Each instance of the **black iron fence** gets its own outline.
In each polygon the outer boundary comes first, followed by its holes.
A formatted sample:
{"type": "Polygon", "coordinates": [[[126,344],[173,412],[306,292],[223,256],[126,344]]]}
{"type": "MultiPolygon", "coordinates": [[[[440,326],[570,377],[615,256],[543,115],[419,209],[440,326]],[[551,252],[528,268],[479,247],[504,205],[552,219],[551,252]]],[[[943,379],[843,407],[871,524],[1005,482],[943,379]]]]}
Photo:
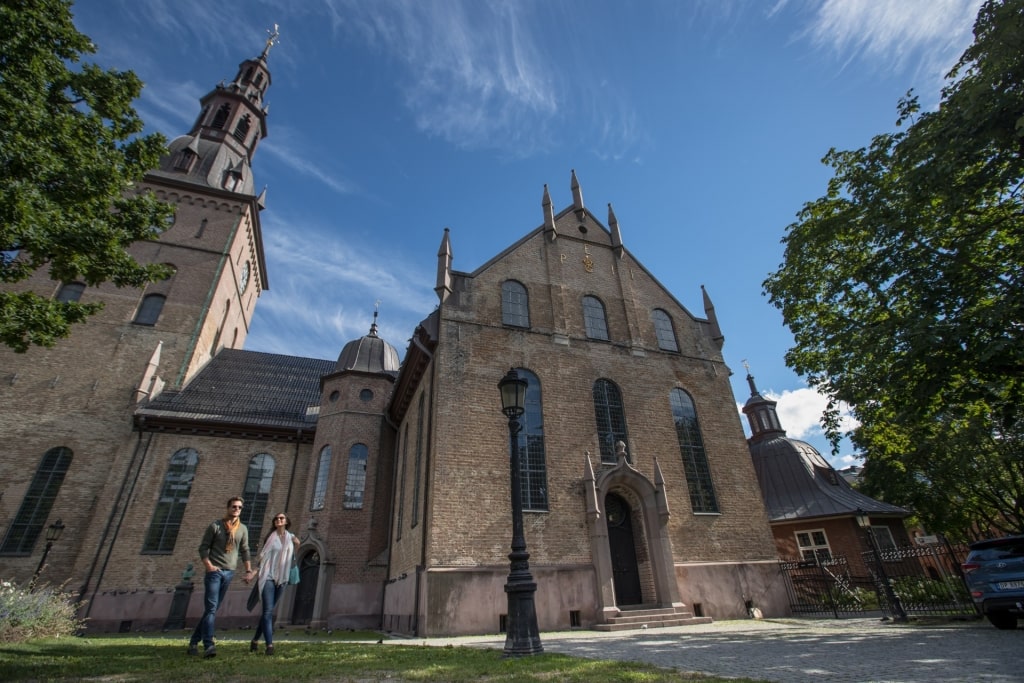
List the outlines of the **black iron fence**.
{"type": "Polygon", "coordinates": [[[802,561],[781,561],[780,566],[786,585],[793,614],[804,616],[851,616],[879,610],[891,616],[895,614],[890,595],[899,599],[906,614],[920,615],[975,616],[976,610],[963,581],[960,564],[967,553],[967,546],[952,546],[948,542],[892,548],[880,551],[877,557],[870,551],[860,556],[861,563],[853,569],[846,557],[841,555],[802,561]]]}

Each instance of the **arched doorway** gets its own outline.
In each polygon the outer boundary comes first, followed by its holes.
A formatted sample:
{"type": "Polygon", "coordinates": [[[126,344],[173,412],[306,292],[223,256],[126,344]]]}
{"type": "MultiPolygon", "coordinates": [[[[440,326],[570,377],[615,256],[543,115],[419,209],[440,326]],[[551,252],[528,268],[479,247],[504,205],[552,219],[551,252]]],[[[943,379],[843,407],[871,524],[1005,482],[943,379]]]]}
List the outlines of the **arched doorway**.
{"type": "Polygon", "coordinates": [[[605,499],[605,508],[608,531],[608,541],[611,560],[616,604],[620,606],[641,604],[643,600],[635,546],[631,509],[628,501],[613,493],[608,493],[605,499]]]}
{"type": "Polygon", "coordinates": [[[294,599],[291,623],[296,625],[309,624],[312,619],[315,603],[320,566],[320,556],[317,551],[313,550],[304,555],[299,561],[300,579],[294,599]]]}

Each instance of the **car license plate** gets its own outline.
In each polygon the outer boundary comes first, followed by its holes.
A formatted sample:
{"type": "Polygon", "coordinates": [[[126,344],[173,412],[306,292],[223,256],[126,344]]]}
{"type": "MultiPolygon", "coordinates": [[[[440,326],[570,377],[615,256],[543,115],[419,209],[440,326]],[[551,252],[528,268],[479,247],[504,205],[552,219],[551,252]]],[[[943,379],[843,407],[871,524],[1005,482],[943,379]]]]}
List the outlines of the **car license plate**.
{"type": "Polygon", "coordinates": [[[998,582],[997,587],[1001,590],[1024,589],[1024,581],[1009,581],[1005,582],[998,582]]]}

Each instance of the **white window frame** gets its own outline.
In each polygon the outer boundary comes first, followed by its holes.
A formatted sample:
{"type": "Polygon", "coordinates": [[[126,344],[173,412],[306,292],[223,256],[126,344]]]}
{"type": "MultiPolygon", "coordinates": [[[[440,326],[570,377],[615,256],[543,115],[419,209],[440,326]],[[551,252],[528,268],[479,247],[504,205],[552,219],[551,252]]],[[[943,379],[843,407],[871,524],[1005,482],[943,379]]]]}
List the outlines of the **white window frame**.
{"type": "Polygon", "coordinates": [[[812,561],[817,558],[823,560],[831,560],[833,556],[826,532],[823,527],[814,529],[795,530],[794,534],[801,560],[808,561],[812,561]],[[819,532],[824,540],[823,544],[815,541],[814,535],[819,532]],[[800,536],[806,534],[810,543],[806,545],[802,544],[800,536]],[[821,550],[826,551],[828,557],[821,557],[819,554],[821,550]]]}

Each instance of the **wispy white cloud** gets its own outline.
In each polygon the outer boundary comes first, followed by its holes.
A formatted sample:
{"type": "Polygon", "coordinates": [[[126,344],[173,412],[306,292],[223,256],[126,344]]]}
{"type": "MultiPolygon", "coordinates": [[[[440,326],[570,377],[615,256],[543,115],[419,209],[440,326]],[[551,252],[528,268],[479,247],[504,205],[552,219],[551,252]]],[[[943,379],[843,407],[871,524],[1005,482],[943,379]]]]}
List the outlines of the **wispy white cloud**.
{"type": "Polygon", "coordinates": [[[403,97],[419,129],[462,148],[494,148],[527,154],[546,145],[546,121],[557,114],[560,105],[543,60],[545,52],[525,16],[531,6],[524,4],[486,1],[462,2],[427,2],[396,0],[368,3],[349,0],[327,0],[339,22],[356,31],[365,40],[404,65],[403,97]]]}
{"type": "MultiPolygon", "coordinates": [[[[802,33],[815,46],[832,52],[847,64],[855,60],[872,62],[878,69],[892,72],[911,70],[916,78],[926,81],[929,86],[939,83],[971,41],[973,24],[982,0],[823,0],[802,33]]],[[[777,12],[781,3],[772,11],[777,12]]]]}
{"type": "Polygon", "coordinates": [[[337,173],[321,168],[313,159],[311,154],[298,153],[296,147],[286,140],[280,144],[269,141],[263,142],[260,149],[271,155],[288,167],[302,175],[312,178],[331,189],[339,194],[351,194],[358,191],[358,185],[337,173]]]}
{"type": "Polygon", "coordinates": [[[368,333],[376,301],[381,303],[380,335],[402,353],[408,336],[420,320],[436,306],[437,300],[429,285],[433,277],[412,264],[397,262],[401,255],[389,254],[387,259],[380,259],[379,248],[324,238],[315,226],[298,227],[277,223],[271,218],[263,223],[267,260],[274,264],[269,290],[261,299],[247,348],[269,352],[325,358],[335,357],[346,342],[368,333]]]}

